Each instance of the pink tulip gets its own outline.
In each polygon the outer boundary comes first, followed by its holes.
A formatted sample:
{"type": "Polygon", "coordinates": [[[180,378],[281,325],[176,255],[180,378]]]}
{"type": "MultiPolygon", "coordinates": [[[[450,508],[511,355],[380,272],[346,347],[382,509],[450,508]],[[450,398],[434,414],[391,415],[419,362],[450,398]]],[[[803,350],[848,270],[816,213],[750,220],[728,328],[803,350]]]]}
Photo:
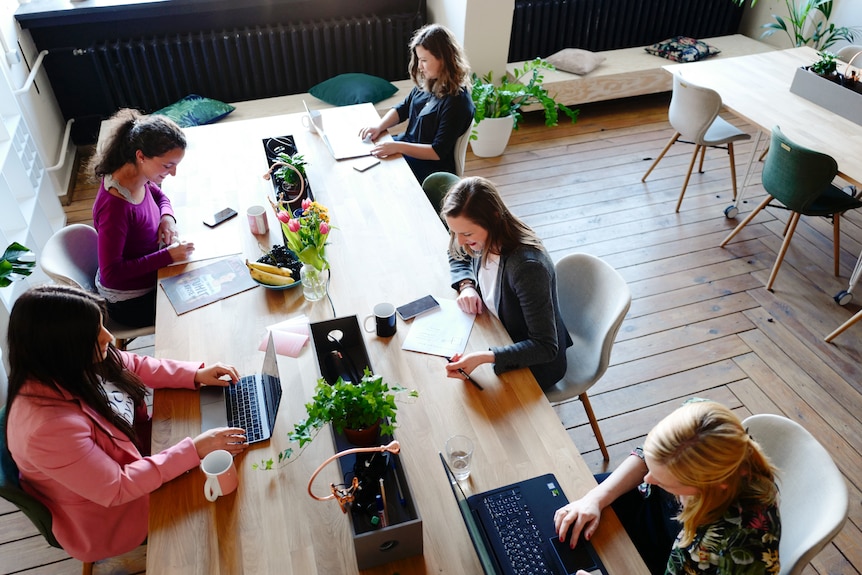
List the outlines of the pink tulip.
{"type": "Polygon", "coordinates": [[[306,198],[307,199],[302,200],[301,206],[303,210],[307,210],[311,204],[312,203],[310,199],[306,198]]]}
{"type": "Polygon", "coordinates": [[[290,219],[287,223],[288,228],[290,231],[295,233],[299,231],[301,226],[299,220],[297,219],[290,219]]]}
{"type": "Polygon", "coordinates": [[[330,230],[330,226],[325,222],[321,222],[320,225],[319,230],[322,235],[326,235],[328,234],[330,230]]]}
{"type": "Polygon", "coordinates": [[[280,222],[284,223],[288,223],[290,219],[290,214],[286,211],[279,210],[277,213],[277,217],[280,222]]]}

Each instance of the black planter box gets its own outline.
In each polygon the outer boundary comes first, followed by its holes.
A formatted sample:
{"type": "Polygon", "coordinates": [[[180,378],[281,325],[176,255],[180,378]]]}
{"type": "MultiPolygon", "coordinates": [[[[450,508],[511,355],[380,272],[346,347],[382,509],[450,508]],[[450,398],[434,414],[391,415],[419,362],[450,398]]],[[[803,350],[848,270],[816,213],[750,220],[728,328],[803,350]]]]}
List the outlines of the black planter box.
{"type": "MultiPolygon", "coordinates": [[[[361,489],[356,492],[356,499],[348,511],[358,566],[362,570],[423,553],[422,522],[410,490],[408,479],[399,455],[382,453],[362,453],[348,455],[338,459],[342,483],[349,485],[356,474],[360,479],[361,489]],[[379,520],[375,497],[380,493],[379,480],[383,477],[387,521],[384,527],[379,520]]],[[[312,339],[322,377],[331,384],[340,376],[345,379],[359,378],[366,367],[371,368],[361,330],[356,315],[310,324],[312,339]],[[341,356],[337,361],[333,352],[337,352],[341,356]]],[[[337,452],[356,447],[333,430],[333,442],[337,452]]],[[[390,436],[381,436],[378,445],[386,445],[394,439],[390,436]]]]}

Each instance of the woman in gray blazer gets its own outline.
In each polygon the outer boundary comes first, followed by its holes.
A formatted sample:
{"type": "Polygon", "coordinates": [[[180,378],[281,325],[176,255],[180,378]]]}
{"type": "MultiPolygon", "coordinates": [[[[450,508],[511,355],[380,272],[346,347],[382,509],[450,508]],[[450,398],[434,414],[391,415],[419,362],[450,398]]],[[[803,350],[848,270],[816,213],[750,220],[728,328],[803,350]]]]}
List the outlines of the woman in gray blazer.
{"type": "Polygon", "coordinates": [[[543,390],[550,387],[562,378],[566,371],[566,350],[572,343],[561,317],[558,303],[554,265],[536,234],[507,209],[493,184],[480,176],[462,179],[451,188],[443,200],[441,213],[450,231],[449,257],[452,287],[458,291],[457,303],[465,313],[480,314],[488,311],[498,317],[514,342],[510,345],[493,347],[488,350],[454,356],[447,367],[449,377],[464,379],[461,369],[468,374],[481,364],[493,363],[496,374],[528,366],[543,390]]]}

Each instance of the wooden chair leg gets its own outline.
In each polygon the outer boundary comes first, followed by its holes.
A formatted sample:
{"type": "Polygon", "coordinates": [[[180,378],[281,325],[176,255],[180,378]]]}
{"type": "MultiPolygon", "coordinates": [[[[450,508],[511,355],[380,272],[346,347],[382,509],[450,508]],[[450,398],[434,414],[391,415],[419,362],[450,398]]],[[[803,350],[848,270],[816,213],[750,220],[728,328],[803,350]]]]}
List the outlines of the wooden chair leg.
{"type": "Polygon", "coordinates": [[[94,564],[90,562],[84,562],[82,565],[82,575],[92,575],[93,573],[93,568],[94,564]]]}
{"type": "Polygon", "coordinates": [[[599,446],[601,452],[605,461],[609,461],[609,455],[603,437],[599,428],[597,420],[586,392],[580,394],[579,398],[584,407],[599,446]]]}
{"type": "Polygon", "coordinates": [[[673,144],[678,140],[681,135],[678,131],[671,138],[668,142],[664,148],[654,161],[642,178],[641,181],[644,182],[651,172],[653,170],[673,144]]]}
{"type": "Polygon", "coordinates": [[[767,154],[769,150],[769,146],[767,145],[759,157],[758,161],[761,162],[763,161],[767,154]]]}
{"type": "Polygon", "coordinates": [[[801,215],[799,212],[792,212],[788,224],[788,228],[768,281],[766,289],[771,291],[779,269],[787,252],[791,240],[801,215]]]}
{"type": "Polygon", "coordinates": [[[696,145],[691,159],[685,179],[674,211],[679,212],[682,201],[689,182],[693,167],[698,155],[698,152],[706,148],[704,146],[696,145]]]}
{"type": "Polygon", "coordinates": [[[704,173],[703,170],[703,166],[705,158],[705,152],[707,147],[705,146],[701,146],[701,151],[698,170],[698,173],[704,173]]]}
{"type": "Polygon", "coordinates": [[[825,337],[825,342],[832,342],[832,340],[858,322],[862,320],[862,309],[835,330],[825,337]]]}
{"type": "Polygon", "coordinates": [[[837,213],[833,215],[833,256],[834,276],[838,277],[839,273],[840,243],[840,220],[841,214],[837,213]]]}
{"type": "Polygon", "coordinates": [[[757,215],[760,211],[766,207],[773,198],[768,195],[742,222],[741,221],[720,244],[720,247],[723,247],[757,215]]]}
{"type": "Polygon", "coordinates": [[[733,143],[731,142],[727,144],[730,166],[731,179],[732,183],[733,199],[735,201],[737,197],[737,180],[735,164],[735,158],[734,154],[733,143]]]}

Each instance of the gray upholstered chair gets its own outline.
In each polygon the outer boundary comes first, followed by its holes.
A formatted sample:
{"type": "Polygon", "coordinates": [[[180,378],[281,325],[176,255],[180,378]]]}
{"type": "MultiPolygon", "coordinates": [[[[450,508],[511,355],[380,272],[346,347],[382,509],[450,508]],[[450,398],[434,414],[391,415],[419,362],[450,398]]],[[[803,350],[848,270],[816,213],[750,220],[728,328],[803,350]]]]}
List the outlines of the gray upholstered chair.
{"type": "MultiPolygon", "coordinates": [[[[52,279],[59,284],[76,286],[92,293],[97,293],[95,278],[98,267],[97,242],[97,232],[93,227],[83,224],[72,224],[59,230],[46,242],[38,261],[44,272],[52,279]]],[[[155,325],[136,328],[120,324],[107,317],[104,326],[116,337],[117,347],[122,348],[134,338],[155,333],[155,325]]]]}
{"type": "Polygon", "coordinates": [[[722,106],[721,96],[712,89],[695,85],[685,80],[678,74],[674,74],[672,98],[669,108],[669,121],[675,132],[664,148],[641,179],[643,183],[673,144],[679,140],[696,144],[676,206],[675,211],[679,211],[693,168],[695,161],[700,153],[699,172],[702,173],[706,147],[726,147],[729,158],[734,201],[737,196],[736,174],[733,142],[750,139],[750,135],[743,132],[720,117],[719,112],[722,106]]]}
{"type": "Polygon", "coordinates": [[[769,414],[757,414],[744,419],[743,424],[778,469],[778,483],[780,495],[779,508],[782,524],[779,554],[781,566],[780,575],[799,575],[808,564],[841,530],[848,516],[849,500],[847,484],[842,474],[825,448],[801,425],[785,417],[769,414]]]}
{"type": "Polygon", "coordinates": [[[448,191],[457,182],[462,178],[447,172],[435,172],[426,177],[422,183],[422,187],[429,201],[432,205],[438,214],[442,206],[442,201],[448,191]]]}
{"type": "Polygon", "coordinates": [[[557,289],[562,317],[574,344],[567,349],[567,370],[563,379],[545,391],[547,398],[554,403],[578,397],[582,402],[601,451],[605,460],[610,458],[586,392],[604,375],[608,367],[613,343],[631,302],[631,294],[626,282],[619,273],[603,260],[585,253],[574,253],[563,257],[556,264],[557,289]]]}
{"type": "MultiPolygon", "coordinates": [[[[7,406],[3,404],[0,408],[0,496],[12,503],[22,511],[31,521],[45,539],[47,543],[53,547],[63,549],[52,532],[52,516],[50,510],[37,499],[22,489],[20,482],[19,470],[8,449],[6,437],[6,412],[7,406]]],[[[93,563],[84,562],[82,568],[83,575],[91,575],[93,571],[93,563]]]]}

